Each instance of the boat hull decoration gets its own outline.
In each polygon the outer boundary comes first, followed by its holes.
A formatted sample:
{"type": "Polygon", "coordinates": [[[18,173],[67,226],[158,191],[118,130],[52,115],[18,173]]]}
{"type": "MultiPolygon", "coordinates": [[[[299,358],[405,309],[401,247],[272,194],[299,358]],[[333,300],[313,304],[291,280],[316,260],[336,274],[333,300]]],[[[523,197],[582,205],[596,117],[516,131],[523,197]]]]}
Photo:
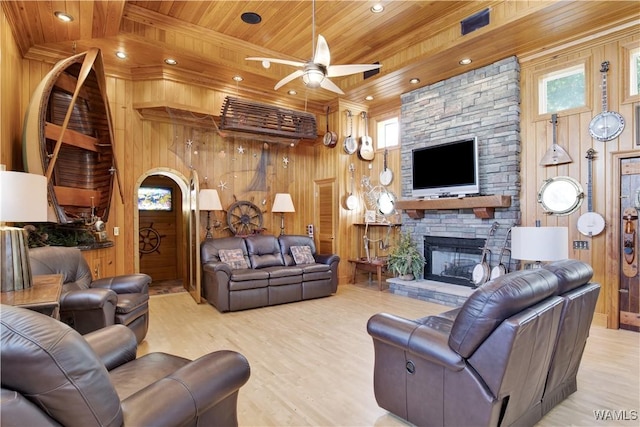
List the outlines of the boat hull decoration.
{"type": "Polygon", "coordinates": [[[121,199],[122,195],[114,149],[114,132],[106,92],[106,82],[100,49],[94,48],[58,62],[39,84],[33,94],[26,113],[23,134],[23,153],[24,165],[27,172],[44,175],[48,177],[49,220],[63,224],[80,223],[90,225],[99,220],[107,222],[113,193],[114,181],[118,181],[121,199]]]}

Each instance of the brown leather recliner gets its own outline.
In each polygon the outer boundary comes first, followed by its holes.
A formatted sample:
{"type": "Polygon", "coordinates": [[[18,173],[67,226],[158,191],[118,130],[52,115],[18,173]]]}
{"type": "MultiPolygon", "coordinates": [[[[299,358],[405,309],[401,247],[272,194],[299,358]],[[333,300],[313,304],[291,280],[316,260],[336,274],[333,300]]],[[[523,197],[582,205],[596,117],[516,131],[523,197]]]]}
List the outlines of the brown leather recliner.
{"type": "Polygon", "coordinates": [[[68,326],[42,314],[25,309],[2,305],[0,311],[2,386],[0,393],[0,415],[3,426],[147,426],[156,425],[179,426],[237,426],[237,398],[239,389],[250,377],[250,367],[243,355],[232,351],[218,351],[203,356],[193,361],[164,353],[151,353],[136,359],[137,342],[132,331],[121,325],[114,325],[83,336],[68,326]]]}
{"type": "Polygon", "coordinates": [[[489,282],[476,290],[467,300],[454,318],[431,316],[417,320],[410,320],[387,314],[375,314],[368,322],[367,329],[373,340],[375,353],[374,392],[379,406],[417,425],[449,426],[458,425],[490,426],[531,425],[539,418],[542,397],[559,326],[564,300],[557,295],[558,279],[554,273],[544,269],[513,272],[489,282]]]}
{"type": "Polygon", "coordinates": [[[60,320],[68,324],[82,334],[115,324],[127,325],[135,334],[139,344],[147,334],[149,320],[149,311],[148,307],[150,276],[146,274],[129,274],[93,280],[89,266],[78,248],[51,246],[29,249],[32,275],[63,274],[63,287],[60,303],[60,320]]]}

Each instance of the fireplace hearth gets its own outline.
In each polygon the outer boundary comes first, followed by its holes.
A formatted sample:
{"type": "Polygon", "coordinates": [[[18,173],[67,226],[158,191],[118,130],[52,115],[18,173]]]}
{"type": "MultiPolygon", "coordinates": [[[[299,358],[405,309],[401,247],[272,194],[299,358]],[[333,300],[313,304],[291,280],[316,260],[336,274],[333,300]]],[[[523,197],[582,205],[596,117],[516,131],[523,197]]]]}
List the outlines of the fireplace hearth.
{"type": "Polygon", "coordinates": [[[474,287],[472,279],[473,268],[482,260],[482,249],[485,243],[485,239],[471,238],[444,237],[424,236],[424,254],[425,258],[424,279],[443,282],[470,287],[474,287]]]}

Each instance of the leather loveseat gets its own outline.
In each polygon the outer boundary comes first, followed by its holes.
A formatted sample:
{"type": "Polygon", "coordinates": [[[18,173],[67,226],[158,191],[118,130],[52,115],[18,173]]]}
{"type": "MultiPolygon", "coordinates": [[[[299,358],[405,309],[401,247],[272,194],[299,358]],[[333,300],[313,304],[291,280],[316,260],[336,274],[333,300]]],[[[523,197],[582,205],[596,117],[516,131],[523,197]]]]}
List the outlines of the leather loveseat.
{"type": "Polygon", "coordinates": [[[539,269],[513,272],[491,281],[478,288],[460,308],[438,315],[412,320],[382,313],[370,318],[367,329],[373,339],[375,355],[374,392],[379,406],[417,425],[463,425],[488,426],[534,425],[546,412],[576,389],[576,375],[588,334],[600,286],[589,282],[593,273],[590,266],[579,261],[565,260],[539,269]]]}
{"type": "Polygon", "coordinates": [[[207,354],[193,361],[180,357],[163,353],[152,353],[136,358],[137,344],[134,332],[122,325],[113,325],[82,336],[68,326],[42,314],[21,308],[2,305],[0,309],[2,384],[0,391],[0,415],[3,426],[83,426],[237,426],[237,400],[239,388],[249,380],[250,370],[248,362],[241,354],[231,351],[219,351],[207,354]]]}
{"type": "Polygon", "coordinates": [[[29,256],[33,275],[56,274],[63,274],[63,286],[60,302],[60,320],[68,324],[82,334],[88,333],[112,324],[122,324],[128,326],[135,334],[138,342],[142,341],[147,333],[149,321],[149,308],[148,308],[150,276],[146,274],[129,274],[93,280],[89,266],[78,248],[49,246],[30,249],[29,256]]]}
{"type": "Polygon", "coordinates": [[[328,296],[337,292],[339,255],[331,254],[317,254],[313,239],[304,235],[282,235],[278,237],[271,235],[257,234],[244,237],[232,237],[216,239],[207,239],[201,243],[202,283],[203,297],[221,312],[234,311],[286,303],[328,296]]]}

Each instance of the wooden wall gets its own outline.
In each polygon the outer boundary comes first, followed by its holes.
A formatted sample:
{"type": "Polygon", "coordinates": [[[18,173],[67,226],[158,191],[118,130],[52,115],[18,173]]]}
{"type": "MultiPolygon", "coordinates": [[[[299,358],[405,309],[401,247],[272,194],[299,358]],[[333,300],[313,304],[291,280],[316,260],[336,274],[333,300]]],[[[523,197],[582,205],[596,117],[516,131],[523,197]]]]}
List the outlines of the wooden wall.
{"type": "MultiPolygon", "coordinates": [[[[545,178],[560,175],[571,175],[585,185],[587,177],[585,151],[592,146],[598,153],[598,160],[594,165],[594,209],[605,216],[607,227],[604,233],[591,239],[591,250],[570,252],[571,256],[592,263],[596,272],[595,279],[603,285],[603,292],[597,308],[598,319],[614,328],[616,324],[617,314],[615,305],[617,288],[615,262],[617,248],[612,225],[617,185],[612,158],[618,153],[636,150],[634,111],[640,99],[622,99],[622,48],[639,41],[638,30],[632,29],[587,40],[584,44],[573,43],[564,50],[558,50],[535,56],[520,58],[522,75],[522,225],[533,225],[538,218],[545,225],[567,225],[570,230],[570,241],[586,239],[577,233],[575,224],[580,214],[586,211],[586,204],[575,214],[565,217],[544,216],[537,201],[537,191],[545,178]],[[568,166],[541,167],[538,162],[553,141],[548,117],[538,117],[533,111],[534,75],[541,70],[578,57],[588,57],[591,70],[590,109],[559,118],[559,140],[575,161],[568,166]],[[611,62],[609,107],[627,118],[627,127],[619,139],[605,143],[595,142],[588,134],[589,120],[600,111],[599,64],[606,59],[611,62]]],[[[362,221],[364,210],[350,211],[344,208],[343,199],[349,191],[349,164],[354,163],[357,190],[363,175],[369,175],[376,181],[382,166],[382,152],[377,152],[373,162],[365,162],[344,153],[340,144],[347,131],[344,110],[349,108],[358,113],[368,108],[364,105],[355,105],[336,100],[330,107],[330,128],[339,134],[338,147],[331,149],[323,146],[320,138],[315,144],[301,143],[294,148],[269,146],[278,154],[270,156],[268,191],[243,191],[253,176],[264,146],[258,141],[250,146],[245,166],[237,168],[218,154],[221,146],[234,154],[240,144],[249,147],[246,141],[222,141],[219,136],[212,136],[213,150],[197,165],[201,186],[217,186],[220,180],[233,182],[233,191],[221,191],[222,205],[227,208],[233,201],[233,196],[261,204],[265,198],[264,226],[269,232],[278,233],[279,216],[269,213],[275,192],[291,192],[297,213],[285,215],[287,233],[305,233],[305,225],[316,223],[314,181],[335,179],[340,199],[337,212],[336,251],[341,257],[340,284],[347,284],[351,271],[346,260],[361,254],[362,230],[352,224],[362,221]],[[281,162],[283,155],[291,160],[286,169],[281,162]],[[235,173],[254,168],[250,173],[235,173]]],[[[136,109],[145,103],[191,107],[196,112],[219,111],[219,105],[226,94],[182,83],[149,81],[136,82],[108,76],[108,95],[115,123],[117,156],[123,180],[124,204],[117,197],[113,204],[108,229],[116,244],[112,251],[115,273],[121,274],[135,271],[137,251],[136,220],[136,185],[151,172],[158,171],[188,180],[192,169],[176,145],[176,134],[182,139],[192,131],[190,126],[144,119],[136,109]],[[113,237],[113,227],[120,227],[120,236],[113,237]]],[[[3,59],[0,63],[0,138],[0,159],[9,169],[21,170],[21,123],[32,91],[52,65],[19,59],[18,51],[8,28],[4,14],[0,11],[0,48],[3,59]]],[[[381,107],[373,111],[369,134],[375,138],[375,121],[400,112],[381,107]]],[[[389,153],[389,166],[397,173],[400,164],[399,149],[389,153]]],[[[318,116],[318,130],[321,138],[325,129],[325,120],[321,112],[318,116]]],[[[390,188],[399,195],[400,182],[397,174],[390,188]]],[[[357,137],[364,133],[357,118],[354,122],[357,137]]],[[[224,235],[224,230],[214,231],[217,237],[224,235]]],[[[201,219],[203,229],[206,218],[204,212],[201,219]]]]}
{"type": "Polygon", "coordinates": [[[522,226],[533,226],[538,219],[546,226],[565,226],[569,228],[569,257],[583,260],[593,266],[595,274],[594,279],[603,286],[596,310],[596,320],[611,327],[617,327],[618,260],[620,256],[620,246],[617,236],[620,222],[616,208],[619,204],[618,178],[616,174],[615,156],[625,152],[631,155],[640,155],[640,148],[635,141],[637,129],[635,110],[640,102],[640,97],[624,96],[628,89],[624,83],[628,68],[624,61],[625,49],[638,46],[640,39],[637,27],[610,34],[543,55],[520,58],[521,65],[522,115],[521,123],[522,139],[522,193],[521,202],[522,226]],[[555,166],[539,166],[541,159],[552,143],[553,132],[549,114],[539,115],[536,104],[537,76],[564,64],[570,64],[576,61],[584,61],[587,65],[587,107],[578,110],[558,113],[557,139],[559,144],[569,153],[572,163],[555,166]],[[588,211],[586,199],[578,211],[568,216],[547,216],[537,201],[537,194],[545,179],[557,176],[571,176],[581,183],[586,197],[588,178],[588,162],[585,154],[591,147],[597,152],[593,165],[593,210],[604,216],[606,224],[604,232],[596,236],[588,237],[578,232],[576,224],[580,215],[588,211]],[[617,111],[625,118],[626,126],[619,138],[606,142],[597,141],[589,135],[589,121],[602,110],[601,63],[606,60],[611,62],[608,77],[608,106],[610,111],[617,111]],[[571,243],[575,240],[589,241],[589,250],[574,250],[571,243]]]}

